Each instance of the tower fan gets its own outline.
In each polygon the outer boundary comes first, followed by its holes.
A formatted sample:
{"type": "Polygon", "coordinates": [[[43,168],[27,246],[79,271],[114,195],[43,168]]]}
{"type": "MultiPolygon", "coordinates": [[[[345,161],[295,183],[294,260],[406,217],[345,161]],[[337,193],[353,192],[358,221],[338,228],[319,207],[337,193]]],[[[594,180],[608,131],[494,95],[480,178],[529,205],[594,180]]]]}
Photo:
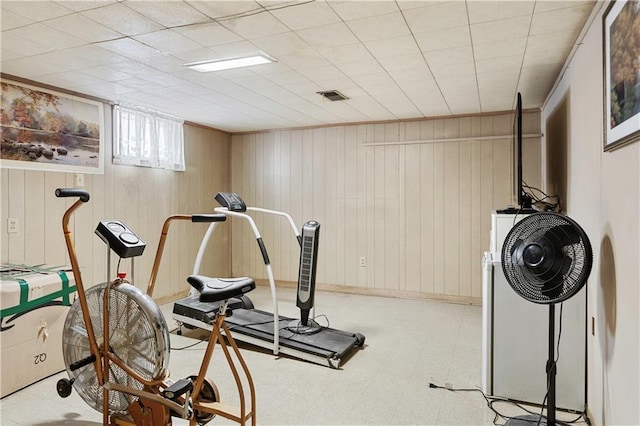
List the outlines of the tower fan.
{"type": "Polygon", "coordinates": [[[532,415],[512,418],[506,423],[512,426],[517,425],[529,425],[537,423],[552,425],[556,425],[556,370],[554,333],[555,335],[555,305],[568,299],[577,293],[585,284],[591,271],[592,263],[592,249],[587,235],[577,223],[568,217],[557,213],[546,212],[529,215],[515,225],[507,235],[502,250],[502,268],[509,284],[517,294],[530,302],[549,305],[549,328],[547,372],[547,415],[546,422],[539,420],[538,416],[532,415]]]}

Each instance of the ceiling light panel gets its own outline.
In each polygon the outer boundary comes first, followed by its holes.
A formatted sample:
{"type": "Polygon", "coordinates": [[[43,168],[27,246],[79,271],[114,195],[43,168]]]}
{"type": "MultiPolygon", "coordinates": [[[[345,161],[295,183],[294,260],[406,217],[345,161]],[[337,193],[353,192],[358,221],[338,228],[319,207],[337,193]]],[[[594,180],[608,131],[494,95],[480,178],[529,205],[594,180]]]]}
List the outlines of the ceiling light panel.
{"type": "Polygon", "coordinates": [[[197,62],[185,64],[185,66],[199,72],[208,72],[219,71],[238,68],[251,66],[271,63],[276,60],[262,53],[239,57],[197,62]]]}

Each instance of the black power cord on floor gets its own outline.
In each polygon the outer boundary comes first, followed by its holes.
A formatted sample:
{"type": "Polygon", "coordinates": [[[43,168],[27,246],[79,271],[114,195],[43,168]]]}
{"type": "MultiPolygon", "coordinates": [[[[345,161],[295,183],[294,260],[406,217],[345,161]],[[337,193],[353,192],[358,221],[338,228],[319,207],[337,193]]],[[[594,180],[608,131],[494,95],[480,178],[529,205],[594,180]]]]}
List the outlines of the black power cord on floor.
{"type": "MultiPolygon", "coordinates": [[[[487,403],[487,406],[493,411],[495,415],[492,423],[497,426],[502,426],[506,423],[497,423],[501,418],[507,421],[513,418],[512,416],[508,416],[498,411],[493,405],[497,403],[506,403],[517,406],[520,409],[529,414],[539,416],[542,414],[529,410],[517,401],[512,400],[508,398],[495,397],[486,395],[480,388],[453,388],[449,383],[444,386],[438,385],[430,382],[428,387],[435,389],[442,389],[454,392],[479,392],[483,397],[487,403]]],[[[569,424],[573,424],[584,423],[589,426],[592,425],[585,410],[579,414],[577,418],[567,421],[563,421],[560,423],[569,424]]],[[[536,421],[529,421],[534,425],[538,422],[536,421]]]]}

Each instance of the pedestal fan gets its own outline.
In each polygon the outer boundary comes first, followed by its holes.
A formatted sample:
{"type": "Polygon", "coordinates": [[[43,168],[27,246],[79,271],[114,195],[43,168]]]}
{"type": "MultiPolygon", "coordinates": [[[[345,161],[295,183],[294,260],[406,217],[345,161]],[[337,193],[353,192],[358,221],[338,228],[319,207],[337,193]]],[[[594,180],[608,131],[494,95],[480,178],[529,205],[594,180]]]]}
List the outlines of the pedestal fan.
{"type": "Polygon", "coordinates": [[[555,335],[555,305],[575,295],[585,284],[591,271],[592,263],[592,250],[588,237],[582,228],[569,217],[556,213],[547,212],[531,214],[516,224],[506,236],[502,251],[502,266],[506,279],[516,293],[530,302],[549,305],[549,322],[548,359],[546,367],[547,377],[547,422],[534,415],[511,418],[506,424],[513,425],[529,425],[539,423],[556,425],[556,370],[554,333],[555,335]]]}

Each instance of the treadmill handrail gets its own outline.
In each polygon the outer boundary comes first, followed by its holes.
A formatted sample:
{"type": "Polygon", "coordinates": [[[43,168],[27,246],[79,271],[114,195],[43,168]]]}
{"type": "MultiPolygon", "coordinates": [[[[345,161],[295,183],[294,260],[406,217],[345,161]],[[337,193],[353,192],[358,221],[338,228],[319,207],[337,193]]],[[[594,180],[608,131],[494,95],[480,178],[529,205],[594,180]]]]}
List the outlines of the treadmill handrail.
{"type": "MultiPolygon", "coordinates": [[[[265,260],[265,264],[271,292],[273,309],[274,323],[274,344],[273,351],[274,355],[278,355],[279,351],[279,323],[278,302],[275,283],[272,268],[269,262],[267,262],[268,256],[264,256],[267,254],[267,250],[262,241],[261,235],[252,217],[245,213],[230,211],[225,207],[215,207],[214,211],[233,217],[237,217],[248,221],[253,231],[260,248],[263,252],[263,257],[265,260]]],[[[247,208],[248,211],[251,208],[247,208]]]]}
{"type": "Polygon", "coordinates": [[[299,244],[301,243],[300,234],[296,225],[293,219],[289,214],[285,212],[267,209],[256,207],[247,207],[246,211],[253,211],[268,214],[280,216],[285,217],[288,221],[299,244]]]}

